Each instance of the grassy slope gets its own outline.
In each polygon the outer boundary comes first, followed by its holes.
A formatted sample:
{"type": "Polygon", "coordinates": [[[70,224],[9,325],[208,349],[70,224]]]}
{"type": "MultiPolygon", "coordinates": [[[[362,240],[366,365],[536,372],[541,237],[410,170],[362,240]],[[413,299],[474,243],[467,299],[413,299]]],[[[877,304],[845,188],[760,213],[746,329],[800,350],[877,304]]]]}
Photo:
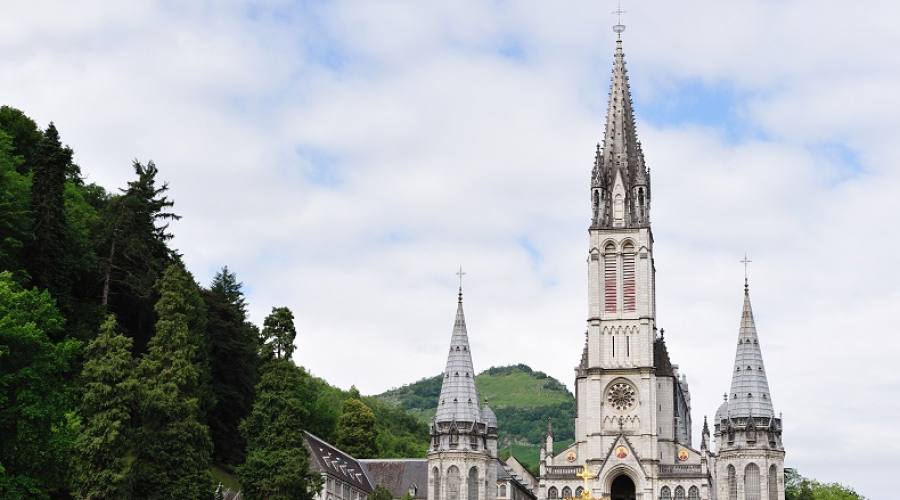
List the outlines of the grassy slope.
{"type": "MultiPolygon", "coordinates": [[[[497,415],[500,435],[501,456],[513,454],[525,465],[531,469],[537,470],[539,446],[545,431],[547,418],[553,418],[557,448],[561,449],[570,443],[573,437],[574,398],[562,384],[541,372],[535,372],[524,364],[490,369],[476,376],[476,384],[482,397],[487,399],[497,415]]],[[[441,377],[435,376],[387,392],[376,397],[406,410],[424,422],[428,422],[433,417],[440,391],[441,377]]]]}

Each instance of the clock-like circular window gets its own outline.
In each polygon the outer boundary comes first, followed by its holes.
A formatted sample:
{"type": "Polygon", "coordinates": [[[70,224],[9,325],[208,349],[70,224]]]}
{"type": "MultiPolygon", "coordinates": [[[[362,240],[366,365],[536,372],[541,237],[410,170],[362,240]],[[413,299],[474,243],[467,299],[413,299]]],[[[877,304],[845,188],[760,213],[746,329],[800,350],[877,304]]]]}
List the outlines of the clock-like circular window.
{"type": "Polygon", "coordinates": [[[624,382],[620,382],[611,386],[607,393],[607,402],[615,409],[619,411],[627,411],[634,407],[636,400],[636,391],[632,385],[624,382]]]}

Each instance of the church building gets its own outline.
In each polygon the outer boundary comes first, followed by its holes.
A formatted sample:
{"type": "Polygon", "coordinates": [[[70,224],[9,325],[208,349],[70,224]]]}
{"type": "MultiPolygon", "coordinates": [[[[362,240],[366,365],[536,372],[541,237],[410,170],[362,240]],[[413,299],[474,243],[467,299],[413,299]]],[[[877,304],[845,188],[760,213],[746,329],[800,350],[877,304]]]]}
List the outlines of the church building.
{"type": "Polygon", "coordinates": [[[540,453],[540,475],[536,479],[513,458],[506,462],[498,460],[498,421],[492,409],[479,397],[460,289],[441,390],[430,429],[430,445],[425,459],[381,459],[357,460],[310,434],[308,446],[327,484],[318,498],[325,500],[365,500],[378,484],[387,487],[395,498],[430,500],[558,500],[562,499],[657,500],[784,500],[782,418],[775,413],[752,311],[748,283],[744,282],[743,303],[730,389],[715,414],[712,432],[705,418],[699,446],[692,441],[692,402],[687,378],[670,359],[663,332],[656,324],[654,241],[651,224],[651,179],[637,135],[621,37],[624,26],[616,25],[616,44],[603,143],[597,147],[590,183],[590,220],[587,258],[588,310],[584,346],[575,373],[575,442],[561,451],[555,449],[550,422],[540,453]]]}
{"type": "Polygon", "coordinates": [[[714,424],[715,450],[711,449],[711,433],[705,420],[699,447],[692,443],[691,397],[686,377],[669,357],[663,333],[656,325],[654,242],[651,224],[651,179],[637,135],[621,37],[624,26],[618,25],[616,44],[603,143],[597,147],[590,184],[590,217],[588,257],[588,317],[584,348],[575,373],[576,418],[574,444],[556,453],[550,426],[541,453],[538,499],[552,500],[577,497],[619,500],[784,500],[782,421],[775,413],[750,304],[749,289],[745,281],[741,319],[730,391],[716,413],[714,424]]]}

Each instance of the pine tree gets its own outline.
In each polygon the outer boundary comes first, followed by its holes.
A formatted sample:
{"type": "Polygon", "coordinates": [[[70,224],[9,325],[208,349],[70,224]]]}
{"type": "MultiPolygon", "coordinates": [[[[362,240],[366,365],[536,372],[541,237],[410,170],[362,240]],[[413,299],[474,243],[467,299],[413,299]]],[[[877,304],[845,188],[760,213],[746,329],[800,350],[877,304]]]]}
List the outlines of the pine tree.
{"type": "Polygon", "coordinates": [[[173,264],[166,269],[158,285],[160,298],[155,307],[157,316],[156,333],[149,343],[148,351],[138,364],[141,383],[139,410],[140,426],[136,439],[135,482],[134,494],[141,498],[207,498],[212,496],[214,489],[209,471],[211,446],[208,430],[202,421],[201,404],[201,368],[197,364],[200,335],[191,329],[196,327],[203,305],[193,279],[179,264],[173,264]]]}
{"type": "Polygon", "coordinates": [[[104,215],[101,266],[103,268],[101,302],[117,315],[122,326],[135,341],[135,350],[143,353],[153,332],[153,305],[158,297],[154,286],[164,271],[178,256],[166,246],[173,235],[168,232],[168,223],[181,217],[170,211],[174,204],[165,194],[169,185],[157,186],[156,179],[159,171],[152,161],[144,165],[135,160],[133,166],[137,178],[129,183],[121,195],[111,200],[104,215]]]}
{"type": "Polygon", "coordinates": [[[321,487],[321,476],[309,469],[309,458],[304,443],[303,429],[309,417],[308,402],[315,398],[314,389],[311,379],[289,359],[274,359],[264,365],[262,375],[256,390],[257,395],[251,412],[240,428],[247,441],[247,457],[245,463],[237,469],[247,499],[275,499],[311,500],[321,487]]]}
{"type": "Polygon", "coordinates": [[[296,329],[294,323],[294,316],[290,309],[286,307],[273,307],[272,312],[265,318],[262,333],[263,341],[267,348],[276,359],[290,359],[295,348],[294,343],[296,335],[296,329]]]}
{"type": "Polygon", "coordinates": [[[209,415],[209,425],[214,447],[214,455],[217,462],[234,465],[244,462],[246,444],[239,431],[239,424],[249,413],[253,400],[258,368],[258,336],[253,326],[247,321],[245,299],[236,275],[224,267],[215,277],[209,290],[203,294],[208,311],[207,336],[210,347],[210,368],[216,403],[209,415]]]}
{"type": "Polygon", "coordinates": [[[0,498],[47,498],[50,493],[57,493],[66,486],[71,439],[65,413],[74,406],[72,386],[68,383],[72,362],[80,350],[80,343],[70,339],[54,342],[53,338],[62,338],[64,322],[48,292],[35,290],[23,290],[8,272],[0,272],[0,470],[0,498]]]}
{"type": "Polygon", "coordinates": [[[136,401],[137,382],[134,376],[134,361],[131,354],[132,340],[119,333],[114,315],[109,315],[101,327],[98,335],[87,347],[86,358],[82,372],[83,396],[80,413],[82,423],[75,447],[78,454],[78,470],[75,480],[77,493],[81,498],[101,499],[131,498],[129,487],[130,463],[129,455],[133,450],[132,441],[131,417],[136,401]]]}
{"type": "Polygon", "coordinates": [[[31,204],[33,224],[33,238],[28,255],[29,264],[28,269],[34,285],[40,288],[49,290],[64,311],[68,306],[71,283],[67,270],[66,242],[68,233],[65,213],[64,196],[67,170],[72,160],[73,150],[62,146],[56,127],[51,123],[45,132],[34,159],[31,192],[31,204]]]}
{"type": "Polygon", "coordinates": [[[377,452],[376,439],[375,416],[371,409],[358,398],[349,398],[344,402],[341,414],[338,421],[337,434],[337,445],[344,451],[357,458],[370,458],[375,456],[377,452]]]}

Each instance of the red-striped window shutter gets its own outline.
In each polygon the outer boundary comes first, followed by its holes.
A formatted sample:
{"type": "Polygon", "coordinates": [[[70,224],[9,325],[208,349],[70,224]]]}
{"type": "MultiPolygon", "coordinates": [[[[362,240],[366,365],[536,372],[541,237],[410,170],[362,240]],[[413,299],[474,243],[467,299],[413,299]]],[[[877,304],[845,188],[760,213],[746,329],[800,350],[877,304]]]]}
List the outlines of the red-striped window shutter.
{"type": "Polygon", "coordinates": [[[636,294],[635,271],[635,255],[632,248],[629,244],[625,251],[630,253],[623,254],[623,299],[624,311],[628,312],[632,312],[636,310],[636,294]]]}
{"type": "Polygon", "coordinates": [[[606,249],[606,253],[604,256],[604,294],[605,312],[610,312],[615,313],[617,309],[617,256],[614,252],[614,247],[610,244],[606,249]]]}

